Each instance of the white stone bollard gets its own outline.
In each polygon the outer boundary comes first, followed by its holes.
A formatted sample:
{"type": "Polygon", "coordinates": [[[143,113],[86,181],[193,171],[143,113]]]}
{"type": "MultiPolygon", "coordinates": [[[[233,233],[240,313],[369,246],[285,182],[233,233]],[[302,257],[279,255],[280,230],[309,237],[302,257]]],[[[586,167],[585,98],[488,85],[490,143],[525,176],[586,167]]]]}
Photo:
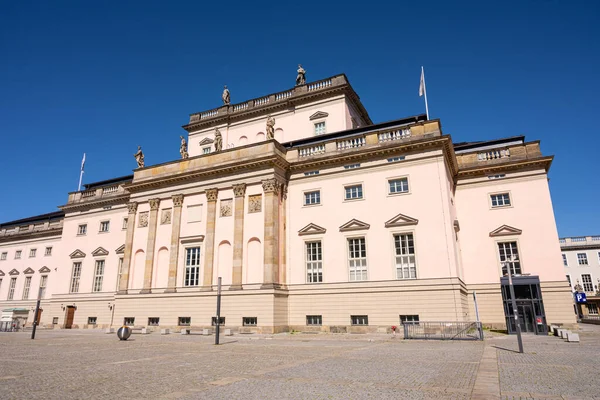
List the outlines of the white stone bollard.
{"type": "Polygon", "coordinates": [[[181,335],[188,335],[190,333],[189,329],[181,329],[181,335]]]}
{"type": "Polygon", "coordinates": [[[147,334],[151,332],[147,329],[149,328],[144,327],[142,328],[141,329],[141,334],[147,334]]]}
{"type": "Polygon", "coordinates": [[[225,329],[224,333],[226,337],[227,336],[231,336],[233,335],[231,331],[231,329],[225,329]]]}
{"type": "Polygon", "coordinates": [[[105,333],[107,334],[111,334],[115,333],[115,329],[113,328],[106,328],[105,333]]]}
{"type": "Polygon", "coordinates": [[[577,344],[580,340],[579,339],[579,335],[576,333],[575,333],[568,331],[567,334],[567,341],[570,342],[577,342],[577,344]]]}
{"type": "Polygon", "coordinates": [[[170,334],[170,329],[161,329],[161,335],[165,335],[170,334]]]}
{"type": "Polygon", "coordinates": [[[207,336],[209,335],[209,329],[203,329],[202,331],[202,335],[207,336]]]}

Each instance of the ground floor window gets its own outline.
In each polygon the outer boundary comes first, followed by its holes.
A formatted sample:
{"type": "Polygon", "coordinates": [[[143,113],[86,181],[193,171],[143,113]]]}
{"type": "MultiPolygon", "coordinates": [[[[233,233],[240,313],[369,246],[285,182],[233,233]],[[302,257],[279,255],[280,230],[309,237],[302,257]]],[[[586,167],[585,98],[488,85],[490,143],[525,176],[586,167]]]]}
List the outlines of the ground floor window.
{"type": "Polygon", "coordinates": [[[52,325],[53,323],[53,325],[57,325],[58,323],[59,317],[53,317],[52,325]]]}
{"type": "Polygon", "coordinates": [[[307,315],[306,318],[306,325],[314,325],[318,326],[322,325],[322,316],[320,315],[307,315]]]}
{"type": "MultiPolygon", "coordinates": [[[[219,325],[225,325],[225,317],[220,317],[219,320],[219,325]]],[[[211,320],[211,324],[212,326],[216,326],[217,319],[215,318],[217,317],[212,317],[211,320]]]]}
{"type": "Polygon", "coordinates": [[[243,317],[243,326],[256,326],[257,324],[257,317],[243,317]]]}
{"type": "Polygon", "coordinates": [[[190,326],[191,324],[191,317],[179,317],[178,320],[178,325],[181,326],[190,326]]]}
{"type": "Polygon", "coordinates": [[[597,304],[592,303],[588,303],[587,306],[589,316],[590,315],[598,315],[598,308],[597,304]]]}
{"type": "Polygon", "coordinates": [[[354,325],[368,325],[368,316],[366,315],[352,315],[351,318],[351,324],[354,325]]]}
{"type": "Polygon", "coordinates": [[[88,325],[96,325],[97,321],[97,317],[88,317],[88,325]]]}
{"type": "Polygon", "coordinates": [[[400,315],[400,320],[401,324],[402,324],[406,322],[419,322],[419,315],[400,315]]]}
{"type": "Polygon", "coordinates": [[[148,326],[158,326],[159,324],[159,318],[157,317],[149,317],[148,320],[148,326]]]}
{"type": "Polygon", "coordinates": [[[124,320],[123,325],[128,326],[133,326],[135,322],[135,317],[125,317],[124,320]]]}

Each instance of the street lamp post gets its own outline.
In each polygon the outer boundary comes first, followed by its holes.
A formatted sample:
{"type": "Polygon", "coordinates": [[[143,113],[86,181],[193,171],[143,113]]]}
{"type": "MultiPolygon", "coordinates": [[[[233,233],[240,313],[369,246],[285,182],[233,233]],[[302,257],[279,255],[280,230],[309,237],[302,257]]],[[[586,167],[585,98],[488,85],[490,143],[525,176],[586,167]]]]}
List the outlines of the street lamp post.
{"type": "Polygon", "coordinates": [[[520,324],[519,323],[517,306],[515,296],[514,288],[512,280],[512,271],[511,264],[513,261],[512,257],[508,257],[504,263],[504,265],[506,268],[508,277],[511,300],[515,322],[518,343],[519,353],[523,353],[523,345],[522,341],[520,324]]]}

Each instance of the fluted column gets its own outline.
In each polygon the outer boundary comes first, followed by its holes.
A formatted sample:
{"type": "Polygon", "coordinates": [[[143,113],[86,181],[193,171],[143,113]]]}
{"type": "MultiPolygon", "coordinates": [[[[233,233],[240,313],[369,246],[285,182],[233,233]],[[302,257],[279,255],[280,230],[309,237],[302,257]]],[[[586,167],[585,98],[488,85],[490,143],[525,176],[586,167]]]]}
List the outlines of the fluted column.
{"type": "Polygon", "coordinates": [[[235,211],[233,246],[232,282],[230,289],[242,289],[243,256],[243,245],[244,217],[245,212],[244,207],[245,202],[246,184],[242,183],[243,184],[234,184],[233,189],[235,198],[234,213],[235,211]]]}
{"type": "Polygon", "coordinates": [[[183,194],[172,195],[173,206],[172,217],[171,221],[172,225],[169,265],[168,278],[168,286],[164,293],[176,292],[177,275],[179,243],[180,234],[181,218],[183,199],[184,198],[183,194]]]}
{"type": "Polygon", "coordinates": [[[264,253],[264,275],[262,288],[271,288],[279,286],[279,209],[279,199],[280,183],[276,178],[263,180],[262,183],[264,194],[264,253]]]}
{"type": "Polygon", "coordinates": [[[131,202],[127,204],[128,210],[126,240],[125,244],[121,278],[120,277],[118,294],[127,294],[129,281],[130,269],[132,254],[132,248],[134,235],[136,215],[138,204],[137,202],[131,202]]]}
{"type": "Polygon", "coordinates": [[[218,189],[216,188],[206,190],[207,202],[207,220],[206,225],[205,248],[203,287],[204,290],[212,290],[214,256],[215,229],[216,209],[216,204],[218,197],[218,189]]]}
{"type": "Polygon", "coordinates": [[[144,276],[143,287],[140,293],[151,293],[151,288],[153,271],[154,255],[156,237],[156,233],[158,217],[158,211],[160,203],[160,199],[149,199],[150,208],[150,212],[148,226],[148,233],[146,251],[146,255],[144,276]]]}

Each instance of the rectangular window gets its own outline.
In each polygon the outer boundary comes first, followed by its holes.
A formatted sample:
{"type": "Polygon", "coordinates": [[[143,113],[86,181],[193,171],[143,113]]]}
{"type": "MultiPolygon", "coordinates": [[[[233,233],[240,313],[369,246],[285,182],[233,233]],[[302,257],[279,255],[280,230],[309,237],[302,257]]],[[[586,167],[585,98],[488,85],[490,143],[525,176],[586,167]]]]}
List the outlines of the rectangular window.
{"type": "Polygon", "coordinates": [[[354,164],[344,165],[344,169],[353,169],[360,168],[361,164],[360,163],[356,163],[354,164]]]}
{"type": "Polygon", "coordinates": [[[408,182],[408,178],[398,178],[400,179],[396,179],[388,180],[389,190],[389,194],[406,193],[408,193],[409,189],[408,182]]]}
{"type": "Polygon", "coordinates": [[[569,284],[569,286],[572,286],[571,282],[570,275],[566,275],[567,280],[569,284]]]}
{"type": "Polygon", "coordinates": [[[35,249],[30,249],[29,257],[32,258],[36,257],[37,249],[33,248],[35,249]]]}
{"type": "Polygon", "coordinates": [[[7,252],[2,252],[0,256],[0,260],[6,260],[7,258],[7,252]]]}
{"type": "Polygon", "coordinates": [[[308,176],[319,175],[319,171],[318,170],[316,171],[309,171],[304,173],[305,176],[308,176]]]}
{"type": "Polygon", "coordinates": [[[490,196],[491,200],[492,208],[509,206],[511,205],[509,193],[503,193],[499,194],[493,194],[490,196]]]}
{"type": "Polygon", "coordinates": [[[306,259],[307,281],[309,283],[315,283],[322,282],[322,248],[321,241],[317,241],[313,242],[306,242],[306,259]]]}
{"type": "Polygon", "coordinates": [[[257,326],[257,317],[243,317],[243,326],[257,326]]]}
{"type": "Polygon", "coordinates": [[[22,250],[21,252],[21,250],[17,250],[15,253],[15,259],[21,259],[22,250]]]}
{"type": "Polygon", "coordinates": [[[488,179],[492,180],[493,179],[501,179],[505,177],[505,174],[495,174],[497,175],[492,175],[488,176],[488,179]]]}
{"type": "MultiPolygon", "coordinates": [[[[219,320],[219,325],[225,325],[225,317],[220,317],[219,320]]],[[[215,318],[217,317],[212,317],[211,320],[211,324],[212,326],[216,326],[217,319],[215,318]]]]}
{"type": "Polygon", "coordinates": [[[593,287],[592,278],[590,274],[585,274],[581,275],[582,278],[583,288],[585,292],[593,292],[593,287]]]}
{"type": "Polygon", "coordinates": [[[178,326],[190,326],[191,324],[191,317],[178,317],[178,326]]]}
{"type": "Polygon", "coordinates": [[[368,316],[366,315],[352,315],[351,318],[351,325],[368,325],[368,316]]]}
{"type": "Polygon", "coordinates": [[[120,282],[123,271],[123,262],[124,258],[122,257],[120,257],[118,263],[118,271],[116,285],[116,289],[118,292],[119,288],[120,282]]]}
{"type": "Polygon", "coordinates": [[[587,253],[577,253],[578,264],[581,265],[588,265],[587,253]]]}
{"type": "Polygon", "coordinates": [[[598,315],[598,306],[594,303],[590,303],[586,304],[588,310],[588,314],[591,315],[598,315]]]}
{"type": "Polygon", "coordinates": [[[201,221],[201,215],[202,209],[201,205],[191,205],[187,207],[188,219],[188,223],[199,222],[201,221]]]}
{"type": "Polygon", "coordinates": [[[42,275],[40,278],[40,289],[41,289],[40,293],[40,297],[41,299],[45,298],[45,293],[47,285],[47,281],[48,277],[47,275],[42,275]]]}
{"type": "Polygon", "coordinates": [[[326,131],[325,122],[320,122],[314,124],[315,135],[321,135],[326,133],[326,131]]]}
{"type": "Polygon", "coordinates": [[[159,318],[157,317],[149,317],[148,320],[148,326],[159,326],[159,318]]]}
{"type": "Polygon", "coordinates": [[[53,323],[53,325],[57,325],[58,323],[59,317],[53,317],[52,325],[53,323]]]}
{"type": "Polygon", "coordinates": [[[13,300],[14,296],[14,293],[16,285],[17,278],[16,277],[12,277],[10,282],[7,300],[13,300]]]}
{"type": "Polygon", "coordinates": [[[211,153],[212,149],[210,146],[206,146],[208,147],[203,147],[202,152],[202,154],[207,154],[211,153]]]}
{"type": "Polygon", "coordinates": [[[367,280],[367,269],[366,248],[365,237],[360,238],[354,238],[348,239],[348,252],[349,274],[349,281],[356,281],[367,280]]]}
{"type": "Polygon", "coordinates": [[[316,191],[305,192],[304,195],[304,205],[313,205],[320,204],[320,190],[316,190],[316,191]]]}
{"type": "Polygon", "coordinates": [[[25,282],[24,286],[23,295],[22,299],[25,300],[29,299],[29,295],[31,284],[31,279],[33,279],[29,276],[25,278],[25,282]]]}
{"type": "Polygon", "coordinates": [[[397,156],[395,157],[389,158],[388,157],[387,162],[390,163],[401,161],[405,159],[405,156],[397,156]]]}
{"type": "Polygon", "coordinates": [[[600,252],[598,252],[597,256],[598,254],[598,261],[600,264],[600,252]]]}
{"type": "Polygon", "coordinates": [[[103,221],[99,223],[101,224],[100,225],[99,232],[106,233],[104,232],[109,232],[110,221],[103,221]]]}
{"type": "Polygon", "coordinates": [[[400,323],[402,324],[406,322],[410,322],[411,323],[415,322],[419,322],[419,315],[400,315],[400,323]]]}
{"type": "Polygon", "coordinates": [[[509,266],[512,274],[515,275],[521,275],[521,268],[518,251],[517,244],[516,242],[503,242],[498,244],[499,253],[503,276],[508,274],[507,266],[509,266]]]}
{"type": "Polygon", "coordinates": [[[97,323],[97,317],[88,317],[88,320],[87,324],[90,325],[96,325],[97,323]]]}
{"type": "Polygon", "coordinates": [[[562,255],[563,263],[564,266],[568,266],[567,255],[563,253],[562,255]]]}
{"type": "Polygon", "coordinates": [[[52,247],[47,247],[46,246],[44,255],[47,256],[51,256],[52,254],[52,247]]]}
{"type": "Polygon", "coordinates": [[[80,224],[78,227],[77,235],[86,235],[87,231],[87,224],[80,224]]]}
{"type": "Polygon", "coordinates": [[[134,326],[135,321],[135,317],[124,317],[124,320],[123,325],[126,326],[134,326]]]}
{"type": "Polygon", "coordinates": [[[322,316],[320,315],[307,315],[306,318],[306,325],[309,326],[321,326],[322,324],[322,316]]]}
{"type": "Polygon", "coordinates": [[[80,262],[77,262],[73,263],[71,280],[70,289],[70,293],[78,293],[79,289],[79,285],[81,273],[81,269],[82,263],[80,262]]]}
{"type": "Polygon", "coordinates": [[[200,247],[194,247],[192,248],[187,248],[186,251],[185,276],[184,277],[184,286],[199,286],[200,258],[200,247]]]}
{"type": "Polygon", "coordinates": [[[122,230],[126,230],[128,225],[128,218],[126,217],[124,217],[122,223],[122,230]]]}
{"type": "Polygon", "coordinates": [[[362,184],[346,186],[344,186],[345,192],[345,200],[361,199],[363,198],[363,194],[362,184]]]}
{"type": "Polygon", "coordinates": [[[103,279],[105,263],[105,260],[96,260],[95,263],[95,267],[93,285],[93,292],[101,292],[102,290],[103,279]]]}
{"type": "Polygon", "coordinates": [[[416,268],[414,242],[413,234],[394,234],[395,256],[397,279],[416,279],[416,268]]]}

